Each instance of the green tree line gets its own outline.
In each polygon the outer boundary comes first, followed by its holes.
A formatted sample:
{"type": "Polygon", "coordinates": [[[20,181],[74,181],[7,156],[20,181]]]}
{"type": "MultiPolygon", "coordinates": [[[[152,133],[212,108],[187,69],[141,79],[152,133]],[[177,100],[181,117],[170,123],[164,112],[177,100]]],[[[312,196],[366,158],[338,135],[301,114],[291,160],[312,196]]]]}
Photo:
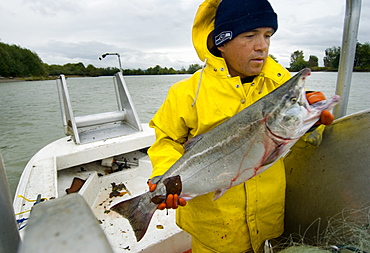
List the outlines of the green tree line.
{"type": "MultiPolygon", "coordinates": [[[[54,65],[56,64],[49,65],[43,62],[36,53],[28,49],[23,48],[17,45],[10,45],[0,42],[0,77],[38,77],[57,76],[61,74],[79,76],[106,76],[113,75],[119,71],[119,69],[114,67],[98,68],[90,64],[86,66],[82,63],[69,63],[62,65],[54,65]]],[[[192,74],[202,67],[198,64],[191,64],[186,70],[184,67],[180,70],[176,70],[172,68],[162,67],[158,65],[149,68],[145,70],[140,69],[123,69],[122,71],[124,75],[154,75],[177,74],[192,74]]]]}
{"type": "MultiPolygon", "coordinates": [[[[98,68],[90,64],[86,66],[82,63],[69,63],[62,65],[49,65],[43,62],[37,54],[28,49],[15,45],[10,45],[0,42],[0,77],[39,77],[56,76],[60,74],[82,76],[103,76],[112,75],[120,70],[114,67],[102,68],[98,68]]],[[[335,47],[325,49],[325,55],[323,59],[324,67],[318,67],[319,58],[311,54],[308,61],[304,61],[304,55],[303,51],[299,50],[292,52],[289,71],[298,71],[303,68],[308,67],[313,70],[328,71],[337,71],[339,63],[341,47],[335,47]]],[[[202,67],[198,64],[192,64],[186,69],[176,70],[172,68],[162,67],[158,65],[149,68],[145,70],[141,69],[122,69],[124,75],[153,75],[176,74],[192,74],[202,67]]],[[[354,71],[370,71],[370,42],[362,44],[358,42],[354,62],[354,71]]]]}
{"type": "MultiPolygon", "coordinates": [[[[52,76],[56,76],[60,74],[70,75],[85,76],[109,76],[113,75],[119,71],[119,68],[113,67],[101,68],[97,68],[90,64],[86,67],[81,63],[70,63],[63,65],[50,65],[44,64],[47,73],[52,76]]],[[[151,67],[145,70],[140,69],[122,69],[123,75],[156,75],[179,74],[191,74],[195,72],[202,67],[198,64],[191,64],[187,69],[183,68],[180,70],[176,70],[172,68],[162,67],[159,65],[154,66],[156,67],[151,67]]]]}
{"type": "Polygon", "coordinates": [[[0,42],[0,76],[7,77],[13,77],[36,76],[42,76],[47,75],[43,64],[41,60],[37,55],[37,54],[29,50],[16,45],[8,45],[4,43],[0,42]]]}
{"type": "MultiPolygon", "coordinates": [[[[304,68],[308,67],[314,70],[329,71],[337,71],[339,66],[341,47],[334,46],[325,50],[325,55],[323,59],[324,67],[318,67],[318,57],[310,54],[308,62],[304,60],[304,55],[303,51],[299,50],[296,51],[291,54],[289,71],[298,71],[304,68]]],[[[370,43],[365,41],[364,45],[357,41],[354,63],[354,71],[370,71],[370,43]]]]}

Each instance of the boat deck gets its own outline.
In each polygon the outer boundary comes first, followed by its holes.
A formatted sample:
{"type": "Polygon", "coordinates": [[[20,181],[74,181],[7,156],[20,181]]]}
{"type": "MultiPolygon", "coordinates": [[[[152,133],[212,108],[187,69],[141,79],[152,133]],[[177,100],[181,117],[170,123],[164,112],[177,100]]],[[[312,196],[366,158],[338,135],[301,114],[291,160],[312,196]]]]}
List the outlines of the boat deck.
{"type": "MultiPolygon", "coordinates": [[[[173,210],[165,211],[158,211],[154,214],[147,233],[141,241],[137,242],[129,222],[118,214],[109,210],[110,207],[122,201],[144,193],[147,189],[146,181],[150,175],[152,167],[148,157],[144,156],[138,160],[139,166],[126,169],[103,176],[98,176],[98,172],[94,171],[90,174],[79,193],[83,196],[90,206],[95,216],[98,220],[112,247],[115,252],[124,252],[124,250],[132,252],[176,252],[177,250],[184,251],[189,249],[190,241],[190,237],[176,226],[175,221],[175,213],[173,210]],[[126,188],[118,191],[122,194],[116,197],[111,197],[112,189],[112,183],[118,184],[123,184],[126,188]],[[167,240],[167,242],[158,244],[158,243],[167,240]]],[[[98,166],[95,162],[92,167],[98,166]]],[[[103,171],[104,167],[97,170],[103,171]]],[[[128,155],[133,155],[138,152],[135,152],[128,155]]]]}
{"type": "MultiPolygon", "coordinates": [[[[36,199],[40,194],[42,199],[48,202],[56,198],[61,198],[67,194],[66,190],[70,188],[75,177],[84,185],[77,191],[87,202],[105,234],[114,252],[184,252],[191,247],[191,239],[189,235],[179,229],[175,223],[175,211],[157,211],[153,217],[146,234],[141,241],[137,242],[129,222],[117,213],[109,211],[109,208],[115,204],[143,193],[148,190],[146,182],[152,172],[152,166],[149,158],[145,152],[154,140],[154,132],[144,124],[144,131],[132,135],[81,145],[76,145],[67,137],[47,145],[34,156],[27,165],[22,175],[17,191],[22,197],[16,197],[14,201],[14,209],[17,214],[16,219],[28,218],[36,199]],[[118,196],[111,197],[112,189],[112,182],[116,185],[124,184],[124,188],[118,190],[118,196]],[[105,160],[117,161],[111,164],[105,160]]],[[[27,231],[27,226],[19,232],[22,238],[27,231]]],[[[23,227],[27,222],[27,220],[18,226],[23,227]]]]}

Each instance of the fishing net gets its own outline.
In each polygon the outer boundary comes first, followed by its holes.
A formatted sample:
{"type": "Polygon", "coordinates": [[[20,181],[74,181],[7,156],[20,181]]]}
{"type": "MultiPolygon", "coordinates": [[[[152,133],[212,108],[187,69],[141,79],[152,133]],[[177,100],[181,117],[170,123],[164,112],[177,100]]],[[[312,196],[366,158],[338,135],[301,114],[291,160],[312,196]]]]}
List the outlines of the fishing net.
{"type": "Polygon", "coordinates": [[[282,253],[295,253],[299,252],[306,253],[328,253],[328,251],[323,249],[321,249],[317,247],[305,245],[300,245],[302,246],[292,246],[285,249],[279,252],[282,253]]]}
{"type": "Polygon", "coordinates": [[[328,219],[326,227],[322,230],[320,228],[321,218],[314,221],[310,227],[302,234],[292,234],[287,238],[280,238],[274,248],[275,252],[281,252],[285,253],[296,252],[308,253],[323,252],[347,252],[370,253],[370,203],[358,209],[345,209],[340,213],[328,219]],[[306,236],[308,230],[313,227],[313,223],[317,225],[319,231],[315,232],[316,235],[310,238],[306,236]]]}

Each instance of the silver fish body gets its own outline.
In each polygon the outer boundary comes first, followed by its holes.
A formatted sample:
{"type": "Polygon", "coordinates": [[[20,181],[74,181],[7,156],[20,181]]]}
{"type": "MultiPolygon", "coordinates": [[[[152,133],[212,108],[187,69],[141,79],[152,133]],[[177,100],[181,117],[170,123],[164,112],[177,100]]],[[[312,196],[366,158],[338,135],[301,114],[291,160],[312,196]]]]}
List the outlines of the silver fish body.
{"type": "Polygon", "coordinates": [[[211,192],[215,192],[215,201],[229,188],[244,182],[268,169],[271,165],[285,154],[295,142],[313,126],[318,120],[322,111],[330,109],[339,102],[340,97],[336,95],[331,99],[311,105],[306,100],[304,85],[305,79],[310,73],[310,69],[304,69],[281,86],[229,119],[204,134],[191,139],[186,145],[186,152],[164,175],[153,179],[153,183],[158,183],[155,192],[147,192],[130,200],[124,201],[115,205],[110,209],[119,213],[129,220],[138,241],[144,236],[152,216],[158,204],[165,200],[168,194],[177,194],[184,199],[189,200],[197,196],[211,192]]]}

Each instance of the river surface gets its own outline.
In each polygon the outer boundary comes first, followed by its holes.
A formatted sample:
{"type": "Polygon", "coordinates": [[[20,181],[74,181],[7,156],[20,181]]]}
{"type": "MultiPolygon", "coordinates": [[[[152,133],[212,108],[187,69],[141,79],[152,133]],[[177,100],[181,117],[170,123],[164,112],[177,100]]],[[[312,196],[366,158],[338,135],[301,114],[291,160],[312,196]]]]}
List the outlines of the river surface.
{"type": "MultiPolygon", "coordinates": [[[[64,132],[61,118],[59,102],[55,80],[50,81],[15,82],[7,83],[0,83],[0,151],[4,159],[8,181],[10,186],[11,194],[14,195],[19,178],[28,160],[40,149],[47,144],[64,136],[64,132]]],[[[95,77],[93,78],[68,78],[67,83],[75,116],[112,111],[117,109],[116,100],[113,85],[113,77],[95,77]]],[[[190,75],[164,75],[162,76],[126,76],[125,79],[130,93],[139,116],[142,123],[147,123],[158,109],[165,98],[169,87],[177,81],[185,78],[190,75]]],[[[350,97],[347,114],[370,108],[370,73],[353,73],[350,97]]],[[[319,90],[324,92],[328,98],[334,94],[337,77],[337,72],[313,72],[307,80],[306,85],[309,90],[319,90]]]]}

